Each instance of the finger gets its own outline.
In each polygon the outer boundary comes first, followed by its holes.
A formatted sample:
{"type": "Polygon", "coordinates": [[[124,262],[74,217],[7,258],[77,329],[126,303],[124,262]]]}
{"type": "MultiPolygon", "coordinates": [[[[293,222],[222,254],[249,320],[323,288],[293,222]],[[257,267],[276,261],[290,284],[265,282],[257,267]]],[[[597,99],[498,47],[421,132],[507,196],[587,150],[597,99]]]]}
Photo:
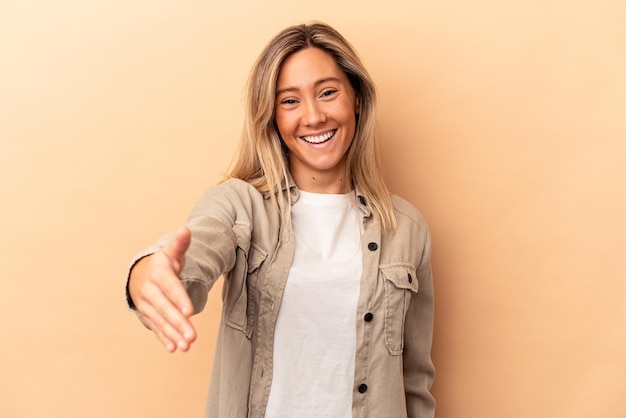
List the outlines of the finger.
{"type": "Polygon", "coordinates": [[[170,260],[174,263],[174,267],[176,274],[179,274],[184,264],[184,257],[191,241],[191,234],[189,229],[185,226],[178,229],[175,233],[172,241],[162,248],[163,253],[167,255],[170,260]]]}
{"type": "Polygon", "coordinates": [[[184,264],[185,253],[189,247],[191,240],[191,231],[185,226],[178,229],[170,243],[161,249],[160,253],[166,256],[171,264],[172,272],[176,277],[177,281],[164,280],[162,288],[165,294],[180,310],[185,316],[190,317],[193,313],[193,307],[190,298],[178,279],[180,273],[184,264]]]}
{"type": "Polygon", "coordinates": [[[168,294],[166,289],[171,288],[168,292],[176,292],[182,298],[187,298],[189,306],[191,304],[185,290],[179,280],[172,276],[161,280],[165,282],[151,283],[143,288],[141,302],[137,307],[142,315],[150,319],[156,326],[160,330],[170,339],[176,342],[183,341],[189,343],[195,339],[195,331],[189,319],[168,294]]]}
{"type": "Polygon", "coordinates": [[[146,318],[143,319],[146,326],[150,328],[161,342],[165,348],[168,352],[173,353],[176,349],[177,345],[162,332],[154,322],[146,318]]]}
{"type": "Polygon", "coordinates": [[[168,335],[172,332],[176,333],[167,323],[163,325],[163,330],[156,333],[157,337],[161,340],[165,347],[169,352],[173,352],[179,349],[184,352],[188,351],[190,347],[191,343],[182,338],[171,339],[168,335]]]}
{"type": "Polygon", "coordinates": [[[190,320],[179,311],[174,305],[171,305],[167,307],[160,306],[157,311],[161,320],[162,318],[161,328],[169,338],[173,340],[181,349],[185,349],[187,345],[195,340],[196,334],[195,330],[190,320]]]}
{"type": "Polygon", "coordinates": [[[190,322],[181,313],[177,311],[176,307],[170,304],[171,306],[164,308],[160,304],[158,309],[150,305],[143,307],[147,324],[155,333],[162,342],[168,351],[173,352],[178,348],[183,351],[187,351],[190,345],[195,339],[195,330],[190,322]]]}

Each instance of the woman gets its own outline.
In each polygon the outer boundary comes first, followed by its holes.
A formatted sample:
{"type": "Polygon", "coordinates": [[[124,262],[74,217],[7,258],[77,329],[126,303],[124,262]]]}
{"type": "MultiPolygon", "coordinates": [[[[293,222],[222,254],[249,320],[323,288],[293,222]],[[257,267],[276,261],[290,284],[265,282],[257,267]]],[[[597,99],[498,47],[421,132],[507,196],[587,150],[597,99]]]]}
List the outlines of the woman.
{"type": "Polygon", "coordinates": [[[136,256],[127,285],[129,304],[147,327],[154,331],[168,351],[187,350],[197,334],[188,318],[204,308],[208,291],[219,277],[224,274],[223,309],[206,412],[206,417],[434,417],[434,400],[429,391],[435,374],[430,357],[433,325],[433,293],[430,263],[430,236],[423,218],[408,202],[389,194],[381,175],[374,136],[375,86],[351,46],[335,29],[320,23],[288,27],[271,40],[259,57],[248,79],[245,122],[238,157],[226,181],[210,189],[195,206],[185,226],[136,256]]]}

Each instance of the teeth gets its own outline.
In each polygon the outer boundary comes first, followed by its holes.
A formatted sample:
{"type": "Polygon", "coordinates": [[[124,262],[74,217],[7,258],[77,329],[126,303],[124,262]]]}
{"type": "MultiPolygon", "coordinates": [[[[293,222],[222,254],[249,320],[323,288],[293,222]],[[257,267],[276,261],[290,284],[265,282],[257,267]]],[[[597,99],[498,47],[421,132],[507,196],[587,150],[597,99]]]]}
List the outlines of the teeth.
{"type": "Polygon", "coordinates": [[[328,140],[334,135],[335,131],[332,131],[325,134],[317,136],[304,136],[301,138],[310,143],[317,144],[324,142],[328,140]]]}

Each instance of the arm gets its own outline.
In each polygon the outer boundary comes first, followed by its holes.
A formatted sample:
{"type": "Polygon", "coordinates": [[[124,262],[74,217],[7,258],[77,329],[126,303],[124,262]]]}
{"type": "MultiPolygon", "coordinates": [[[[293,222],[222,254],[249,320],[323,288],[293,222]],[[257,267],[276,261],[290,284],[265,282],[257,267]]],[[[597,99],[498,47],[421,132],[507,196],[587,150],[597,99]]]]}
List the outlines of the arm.
{"type": "Polygon", "coordinates": [[[127,294],[129,305],[138,312],[140,318],[144,325],[153,331],[168,351],[174,352],[177,347],[183,351],[187,351],[191,343],[195,340],[196,334],[194,328],[189,319],[193,312],[192,303],[178,277],[184,265],[185,255],[191,240],[191,235],[188,228],[183,227],[176,232],[171,242],[158,251],[139,260],[131,269],[127,284],[127,294]]]}
{"type": "Polygon", "coordinates": [[[186,352],[196,337],[196,333],[189,319],[192,314],[200,312],[206,303],[208,291],[220,276],[231,269],[234,264],[237,241],[233,229],[236,223],[238,212],[232,202],[232,196],[223,188],[217,187],[209,190],[196,205],[187,222],[187,226],[162,238],[157,244],[140,254],[131,268],[127,283],[128,305],[137,312],[142,323],[154,332],[168,351],[173,352],[178,348],[186,352]]]}
{"type": "Polygon", "coordinates": [[[404,370],[404,379],[408,416],[412,418],[433,418],[435,411],[435,401],[429,390],[436,374],[430,356],[433,335],[434,303],[433,278],[430,263],[431,247],[430,234],[428,234],[421,261],[417,271],[419,283],[419,292],[412,296],[405,323],[404,370]]]}

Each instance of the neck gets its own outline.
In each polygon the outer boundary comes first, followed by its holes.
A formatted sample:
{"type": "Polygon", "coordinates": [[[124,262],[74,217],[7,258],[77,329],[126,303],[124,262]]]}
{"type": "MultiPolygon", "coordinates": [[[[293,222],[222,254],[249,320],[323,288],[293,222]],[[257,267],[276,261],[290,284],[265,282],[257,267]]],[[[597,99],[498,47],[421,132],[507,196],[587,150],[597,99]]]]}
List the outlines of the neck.
{"type": "Polygon", "coordinates": [[[294,181],[299,189],[307,192],[327,194],[345,194],[350,190],[351,186],[345,179],[344,172],[340,175],[328,173],[300,173],[292,171],[292,176],[294,181]]]}

